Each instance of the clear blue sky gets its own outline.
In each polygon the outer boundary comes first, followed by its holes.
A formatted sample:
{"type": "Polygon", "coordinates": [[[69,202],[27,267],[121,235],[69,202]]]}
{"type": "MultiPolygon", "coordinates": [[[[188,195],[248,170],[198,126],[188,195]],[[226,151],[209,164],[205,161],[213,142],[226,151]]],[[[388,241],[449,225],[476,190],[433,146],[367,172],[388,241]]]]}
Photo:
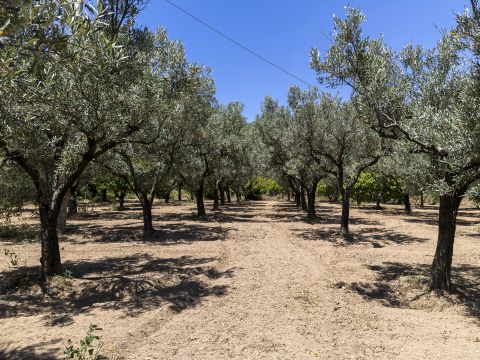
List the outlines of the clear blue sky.
{"type": "MultiPolygon", "coordinates": [[[[408,41],[430,47],[434,46],[439,36],[438,28],[451,27],[454,23],[454,14],[463,11],[469,0],[406,0],[402,1],[360,0],[345,1],[339,0],[239,0],[235,1],[207,0],[172,0],[185,9],[244,45],[308,82],[316,85],[315,74],[309,67],[309,49],[315,46],[321,51],[328,49],[329,42],[320,32],[331,33],[333,14],[343,16],[345,4],[361,8],[366,14],[365,32],[373,37],[383,34],[386,41],[392,48],[399,49],[408,41]]],[[[292,84],[304,85],[234,45],[162,0],[150,0],[149,6],[139,15],[138,24],[147,26],[153,30],[159,26],[165,27],[168,31],[170,38],[182,41],[186,49],[188,59],[212,68],[217,90],[217,97],[220,102],[239,101],[245,104],[244,114],[250,121],[254,120],[264,96],[269,95],[285,103],[287,89],[292,84]]]]}

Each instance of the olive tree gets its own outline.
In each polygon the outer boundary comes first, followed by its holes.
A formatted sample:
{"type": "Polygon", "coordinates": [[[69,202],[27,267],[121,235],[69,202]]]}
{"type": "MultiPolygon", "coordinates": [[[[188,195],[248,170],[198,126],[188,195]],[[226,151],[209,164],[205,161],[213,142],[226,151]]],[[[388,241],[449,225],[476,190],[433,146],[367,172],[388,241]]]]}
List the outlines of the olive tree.
{"type": "Polygon", "coordinates": [[[348,8],[346,19],[334,18],[335,30],[330,48],[323,58],[314,48],[311,54],[311,66],[317,71],[319,80],[334,86],[349,85],[353,91],[354,103],[361,119],[382,137],[397,140],[397,145],[406,148],[408,153],[422,155],[429,160],[434,176],[432,187],[438,192],[440,199],[437,246],[431,269],[431,288],[438,292],[451,291],[451,269],[457,212],[462,199],[468,189],[480,176],[480,123],[477,115],[479,111],[478,33],[479,25],[477,3],[473,0],[474,14],[465,14],[459,18],[459,34],[445,32],[435,48],[430,50],[407,44],[401,52],[395,52],[386,45],[381,38],[372,39],[363,35],[361,25],[365,17],[359,10],[348,8]]]}
{"type": "Polygon", "coordinates": [[[161,119],[152,104],[158,103],[158,97],[174,97],[182,83],[177,69],[184,64],[182,55],[169,54],[170,41],[164,36],[158,38],[153,49],[128,48],[135,32],[128,32],[113,38],[106,36],[103,30],[105,25],[99,16],[101,9],[86,13],[93,6],[87,6],[81,11],[68,0],[30,2],[19,8],[14,27],[6,26],[4,30],[6,39],[0,53],[0,148],[4,158],[19,165],[31,179],[36,189],[36,198],[39,208],[41,228],[41,278],[62,273],[57,227],[58,217],[66,194],[92,160],[121,144],[125,143],[147,123],[155,119],[161,119]],[[158,83],[169,84],[169,90],[164,93],[157,91],[158,83]]]}
{"type": "MultiPolygon", "coordinates": [[[[100,161],[114,176],[125,182],[138,199],[142,208],[143,220],[143,232],[145,236],[151,235],[155,230],[153,226],[152,208],[155,200],[163,191],[169,192],[176,184],[176,168],[187,150],[185,146],[187,137],[183,135],[189,132],[196,124],[191,121],[188,110],[191,102],[198,98],[198,91],[204,91],[204,86],[210,86],[210,80],[200,66],[185,64],[184,81],[188,82],[188,86],[183,89],[181,96],[174,102],[161,103],[164,99],[159,97],[154,110],[162,114],[161,126],[158,130],[158,121],[152,121],[132,136],[130,141],[115,148],[100,161]]],[[[180,45],[176,44],[178,51],[182,51],[180,45]]]]}
{"type": "Polygon", "coordinates": [[[312,129],[312,135],[307,140],[307,144],[313,157],[326,173],[333,175],[336,179],[339,192],[342,198],[341,232],[344,236],[349,234],[350,201],[351,193],[361,174],[370,167],[376,164],[385,153],[385,146],[376,134],[365,124],[357,119],[358,115],[351,103],[344,103],[338,99],[333,98],[324,94],[316,106],[316,122],[312,129]]]}
{"type": "Polygon", "coordinates": [[[306,139],[313,135],[313,123],[315,115],[314,106],[317,95],[315,90],[303,93],[296,87],[292,87],[289,92],[289,108],[282,107],[272,99],[267,97],[264,102],[261,115],[257,119],[257,125],[261,137],[267,148],[269,166],[277,170],[280,178],[284,178],[294,190],[302,208],[307,211],[307,218],[316,218],[315,200],[318,182],[325,176],[321,168],[312,156],[310,150],[306,145],[306,139]],[[304,198],[307,193],[307,199],[304,198]]]}
{"type": "MultiPolygon", "coordinates": [[[[236,194],[239,195],[239,190],[244,184],[248,177],[246,171],[252,170],[250,162],[250,140],[247,123],[245,118],[242,114],[243,110],[243,104],[236,102],[232,102],[224,106],[220,106],[211,120],[216,130],[212,135],[215,142],[216,152],[217,157],[213,163],[212,172],[212,180],[218,189],[219,197],[219,204],[225,205],[225,191],[228,195],[230,185],[234,185],[236,194]]],[[[216,198],[217,190],[214,189],[214,201],[216,198]]],[[[218,204],[214,208],[218,208],[218,204]]]]}

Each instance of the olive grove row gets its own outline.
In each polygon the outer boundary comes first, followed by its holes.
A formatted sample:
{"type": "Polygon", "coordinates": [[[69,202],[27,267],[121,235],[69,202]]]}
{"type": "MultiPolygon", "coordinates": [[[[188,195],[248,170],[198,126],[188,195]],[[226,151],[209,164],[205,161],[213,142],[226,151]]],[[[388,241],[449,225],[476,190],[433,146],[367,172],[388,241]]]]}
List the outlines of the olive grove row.
{"type": "Polygon", "coordinates": [[[135,195],[142,209],[145,236],[154,233],[152,207],[155,199],[183,187],[195,195],[198,216],[206,216],[204,201],[206,192],[212,195],[215,209],[234,193],[238,198],[257,175],[273,178],[306,209],[308,218],[317,217],[315,205],[319,184],[333,183],[342,200],[341,233],[348,236],[350,199],[361,177],[372,172],[399,183],[408,202],[408,194],[434,193],[440,200],[438,239],[431,275],[431,288],[440,292],[451,290],[450,278],[457,211],[463,198],[477,192],[480,175],[480,68],[480,10],[476,0],[472,0],[472,9],[458,16],[456,29],[444,32],[434,50],[407,44],[400,53],[390,49],[381,38],[372,39],[362,34],[363,13],[348,7],[345,19],[335,17],[330,49],[322,56],[313,48],[310,59],[320,84],[351,89],[350,99],[346,100],[315,89],[302,90],[294,85],[288,91],[288,104],[284,106],[267,96],[256,120],[249,124],[243,116],[241,103],[218,104],[215,98],[215,86],[207,68],[187,61],[181,44],[169,39],[163,28],[154,32],[135,26],[135,16],[144,4],[143,0],[109,0],[96,2],[56,0],[29,2],[8,2],[0,8],[0,198],[0,211],[3,215],[30,201],[37,203],[41,227],[41,279],[62,273],[58,233],[65,225],[67,210],[74,214],[79,188],[90,182],[99,181],[119,199],[121,207],[127,193],[135,195]]]}

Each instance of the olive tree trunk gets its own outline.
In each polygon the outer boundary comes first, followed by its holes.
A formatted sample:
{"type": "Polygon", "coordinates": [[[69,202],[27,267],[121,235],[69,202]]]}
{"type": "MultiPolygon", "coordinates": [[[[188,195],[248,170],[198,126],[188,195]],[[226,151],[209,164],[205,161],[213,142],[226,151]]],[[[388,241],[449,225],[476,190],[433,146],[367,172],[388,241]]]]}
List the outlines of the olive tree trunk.
{"type": "Polygon", "coordinates": [[[78,212],[78,182],[77,182],[69,189],[70,194],[68,206],[68,216],[73,216],[77,214],[78,212]]]}
{"type": "Polygon", "coordinates": [[[376,201],[376,209],[381,209],[381,207],[380,203],[382,199],[382,196],[380,195],[378,195],[376,201]]]}
{"type": "Polygon", "coordinates": [[[48,277],[56,275],[61,275],[62,271],[59,243],[57,232],[57,222],[59,211],[59,206],[51,206],[52,202],[47,199],[39,199],[39,210],[41,229],[41,279],[43,283],[48,277]]]}
{"type": "Polygon", "coordinates": [[[118,195],[119,205],[119,210],[123,211],[125,209],[124,205],[124,201],[126,196],[126,192],[124,191],[120,191],[118,195]]]}
{"type": "Polygon", "coordinates": [[[315,219],[316,217],[316,209],[315,205],[316,199],[316,193],[318,181],[314,181],[312,185],[308,190],[307,197],[308,212],[307,217],[309,219],[315,219]]]}
{"type": "Polygon", "coordinates": [[[344,235],[348,235],[349,233],[349,222],[350,200],[350,190],[348,189],[343,191],[342,192],[342,206],[341,227],[341,234],[344,235]]]}
{"type": "Polygon", "coordinates": [[[218,184],[218,190],[220,197],[220,203],[222,206],[225,205],[225,193],[223,183],[223,181],[220,181],[218,184]]]}
{"type": "Polygon", "coordinates": [[[230,188],[231,187],[227,186],[226,191],[227,203],[229,203],[230,205],[231,201],[231,193],[230,188]]]}
{"type": "Polygon", "coordinates": [[[447,292],[451,292],[451,268],[453,252],[453,248],[455,237],[457,212],[463,197],[456,195],[444,195],[440,197],[439,219],[438,226],[438,237],[436,250],[431,270],[431,289],[439,293],[447,292]]]}
{"type": "Polygon", "coordinates": [[[301,206],[301,195],[299,191],[295,190],[295,200],[296,206],[300,208],[301,206]]]}
{"type": "Polygon", "coordinates": [[[101,192],[101,201],[103,202],[107,202],[107,191],[106,189],[102,189],[101,192]]]}
{"type": "Polygon", "coordinates": [[[308,211],[307,200],[306,202],[305,191],[303,187],[302,186],[300,193],[300,202],[302,210],[307,211],[308,211]]]}
{"type": "Polygon", "coordinates": [[[57,220],[57,229],[59,233],[64,233],[66,229],[67,218],[68,212],[69,196],[65,195],[63,199],[61,204],[60,209],[57,220]]]}
{"type": "Polygon", "coordinates": [[[238,189],[236,190],[235,191],[236,201],[237,205],[240,205],[241,203],[241,199],[240,190],[238,189]]]}
{"type": "Polygon", "coordinates": [[[204,202],[204,181],[203,178],[200,182],[196,192],[197,216],[206,216],[206,214],[204,202]]]}
{"type": "Polygon", "coordinates": [[[219,195],[218,191],[217,186],[214,186],[212,190],[213,190],[213,202],[214,200],[213,206],[213,210],[216,211],[220,209],[219,206],[219,195]]]}
{"type": "Polygon", "coordinates": [[[143,235],[146,236],[152,235],[155,231],[154,227],[153,226],[152,207],[153,203],[153,198],[149,200],[146,196],[141,201],[143,220],[143,235]]]}
{"type": "Polygon", "coordinates": [[[403,196],[403,200],[405,208],[404,208],[406,213],[409,214],[411,213],[411,206],[410,197],[408,193],[404,193],[403,196]]]}

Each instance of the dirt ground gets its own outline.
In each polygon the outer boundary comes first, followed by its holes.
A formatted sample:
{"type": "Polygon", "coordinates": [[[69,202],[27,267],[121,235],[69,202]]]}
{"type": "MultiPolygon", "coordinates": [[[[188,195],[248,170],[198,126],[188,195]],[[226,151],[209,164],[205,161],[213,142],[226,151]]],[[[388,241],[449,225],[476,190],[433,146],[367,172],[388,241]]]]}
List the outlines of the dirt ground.
{"type": "Polygon", "coordinates": [[[147,240],[141,237],[141,211],[130,202],[128,211],[120,212],[97,206],[69,221],[67,232],[61,239],[62,260],[68,276],[54,279],[46,294],[21,273],[38,270],[39,242],[29,239],[34,219],[27,213],[14,223],[15,239],[4,233],[0,239],[0,247],[12,250],[19,256],[19,269],[13,269],[1,249],[0,274],[0,359],[61,359],[68,338],[77,343],[85,334],[91,322],[102,327],[100,353],[113,359],[480,359],[480,211],[465,207],[460,212],[455,249],[453,277],[457,294],[438,299],[426,291],[426,279],[435,249],[436,227],[436,208],[414,209],[413,215],[405,215],[398,206],[390,206],[380,211],[368,205],[351,208],[353,243],[347,243],[338,235],[339,205],[321,203],[318,207],[319,220],[310,223],[291,203],[264,201],[236,206],[228,206],[204,219],[195,218],[193,203],[158,204],[154,211],[157,234],[147,240]],[[15,280],[24,286],[11,290],[15,280]]]}

